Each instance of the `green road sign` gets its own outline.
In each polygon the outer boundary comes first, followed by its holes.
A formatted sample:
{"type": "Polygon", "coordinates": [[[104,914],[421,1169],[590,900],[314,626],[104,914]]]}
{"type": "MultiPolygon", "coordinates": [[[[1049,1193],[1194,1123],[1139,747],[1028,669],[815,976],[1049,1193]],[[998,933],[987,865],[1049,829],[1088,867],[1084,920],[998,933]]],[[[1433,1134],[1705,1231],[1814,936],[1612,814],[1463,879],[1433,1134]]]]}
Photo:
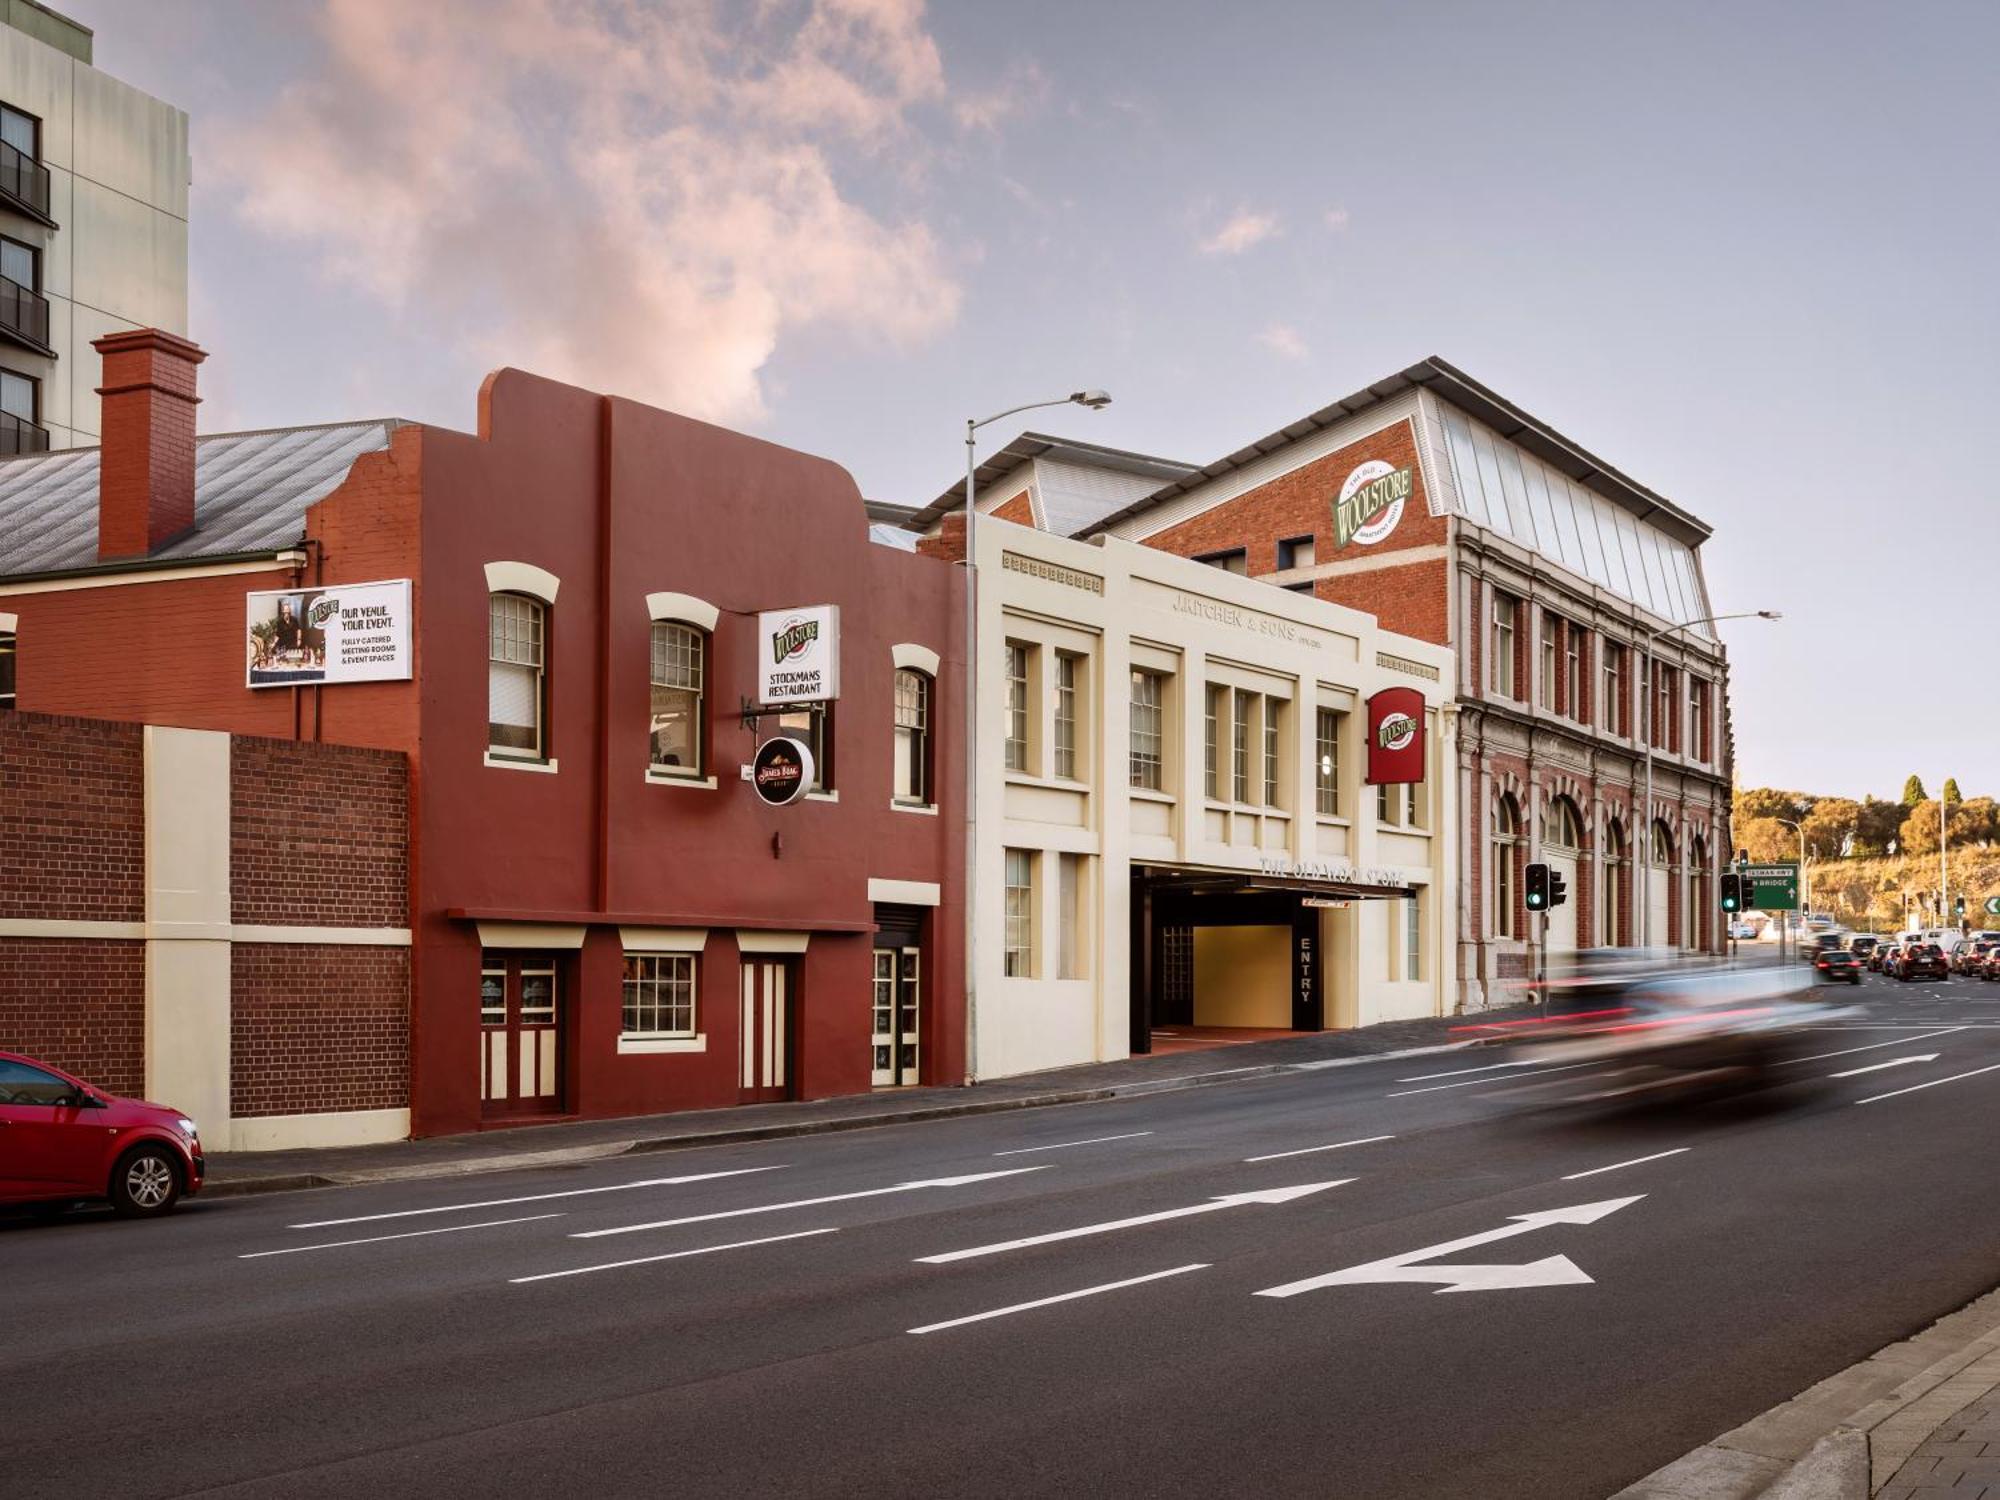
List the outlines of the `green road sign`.
{"type": "Polygon", "coordinates": [[[1749,885],[1747,905],[1750,909],[1766,911],[1795,911],[1799,909],[1799,877],[1797,863],[1776,863],[1772,864],[1751,864],[1743,867],[1742,872],[1749,885]]]}
{"type": "Polygon", "coordinates": [[[2000,916],[2000,896],[1987,898],[1984,904],[1984,908],[1987,914],[1991,915],[2000,916]]]}

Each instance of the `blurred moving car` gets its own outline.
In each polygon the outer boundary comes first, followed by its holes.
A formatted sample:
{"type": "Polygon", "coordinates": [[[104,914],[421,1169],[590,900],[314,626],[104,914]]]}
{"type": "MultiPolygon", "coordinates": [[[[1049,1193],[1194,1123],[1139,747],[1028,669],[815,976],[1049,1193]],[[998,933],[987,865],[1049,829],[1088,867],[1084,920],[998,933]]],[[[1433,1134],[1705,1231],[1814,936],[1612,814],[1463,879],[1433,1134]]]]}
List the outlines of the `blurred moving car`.
{"type": "Polygon", "coordinates": [[[1858,986],[1862,981],[1862,960],[1851,950],[1839,948],[1830,948],[1818,954],[1814,960],[1815,978],[1822,982],[1848,982],[1858,986]]]}
{"type": "Polygon", "coordinates": [[[1961,945],[1949,954],[1948,961],[1953,973],[1976,977],[1983,974],[1995,950],[1995,944],[1987,940],[1974,939],[1961,945]]]}
{"type": "Polygon", "coordinates": [[[1881,943],[1881,939],[1873,935],[1862,934],[1851,937],[1848,946],[1849,950],[1864,962],[1881,943]]]}
{"type": "Polygon", "coordinates": [[[194,1121],[172,1108],[111,1095],[56,1067],[19,1054],[0,1051],[0,1204],[36,1204],[55,1211],[79,1199],[109,1199],[115,1211],[125,1217],[152,1217],[169,1212],[182,1196],[200,1191],[206,1166],[194,1121]]]}
{"type": "Polygon", "coordinates": [[[1914,943],[1903,946],[1896,957],[1893,973],[1898,980],[1905,982],[1915,979],[1932,978],[1942,980],[1950,978],[1950,970],[1943,949],[1935,943],[1914,943]]]}

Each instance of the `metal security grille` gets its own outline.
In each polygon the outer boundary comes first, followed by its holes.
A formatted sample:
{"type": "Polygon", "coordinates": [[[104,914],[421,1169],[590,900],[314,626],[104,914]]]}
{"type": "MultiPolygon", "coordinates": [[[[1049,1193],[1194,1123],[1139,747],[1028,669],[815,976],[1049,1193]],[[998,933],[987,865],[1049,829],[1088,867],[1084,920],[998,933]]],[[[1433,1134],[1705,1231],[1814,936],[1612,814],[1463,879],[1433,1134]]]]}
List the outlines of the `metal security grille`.
{"type": "Polygon", "coordinates": [[[1194,990],[1194,942],[1192,925],[1168,925],[1161,928],[1162,944],[1161,970],[1162,1013],[1171,1016],[1189,1016],[1193,1014],[1194,990]]]}

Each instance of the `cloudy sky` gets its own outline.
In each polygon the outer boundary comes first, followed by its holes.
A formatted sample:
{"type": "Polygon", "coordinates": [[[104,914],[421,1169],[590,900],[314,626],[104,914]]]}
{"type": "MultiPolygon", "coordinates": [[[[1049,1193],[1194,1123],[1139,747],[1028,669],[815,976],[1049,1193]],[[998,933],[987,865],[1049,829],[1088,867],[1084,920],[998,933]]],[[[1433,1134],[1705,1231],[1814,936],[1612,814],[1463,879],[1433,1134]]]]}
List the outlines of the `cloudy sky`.
{"type": "Polygon", "coordinates": [[[193,329],[206,348],[204,430],[395,414],[469,428],[480,374],[505,362],[641,398],[837,458],[875,498],[927,501],[955,474],[964,418],[1089,384],[1115,393],[1109,410],[1042,413],[1042,428],[1205,462],[1429,353],[1442,355],[1713,524],[1706,569],[1717,609],[1782,609],[1784,622],[1730,627],[1740,781],[1894,796],[1909,772],[2000,793],[2000,703],[1984,675],[2000,625],[2000,512],[1985,460],[1996,447],[2000,117],[1990,84],[2000,9],[1987,3],[1409,3],[1122,0],[422,0],[55,0],[97,31],[97,64],[194,115],[193,329]]]}

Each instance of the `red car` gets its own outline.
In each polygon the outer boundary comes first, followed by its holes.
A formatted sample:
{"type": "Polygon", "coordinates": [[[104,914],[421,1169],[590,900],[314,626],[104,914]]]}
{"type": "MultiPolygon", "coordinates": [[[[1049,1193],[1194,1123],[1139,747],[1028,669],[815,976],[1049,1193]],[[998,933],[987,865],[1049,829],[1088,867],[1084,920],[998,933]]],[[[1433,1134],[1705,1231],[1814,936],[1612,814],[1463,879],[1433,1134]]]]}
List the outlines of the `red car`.
{"type": "Polygon", "coordinates": [[[56,1208],[81,1198],[108,1198],[120,1216],[145,1217],[168,1213],[182,1195],[198,1192],[206,1170],[195,1122],[175,1110],[147,1102],[112,1096],[53,1066],[16,1054],[0,1051],[0,1204],[33,1203],[56,1208]]]}

